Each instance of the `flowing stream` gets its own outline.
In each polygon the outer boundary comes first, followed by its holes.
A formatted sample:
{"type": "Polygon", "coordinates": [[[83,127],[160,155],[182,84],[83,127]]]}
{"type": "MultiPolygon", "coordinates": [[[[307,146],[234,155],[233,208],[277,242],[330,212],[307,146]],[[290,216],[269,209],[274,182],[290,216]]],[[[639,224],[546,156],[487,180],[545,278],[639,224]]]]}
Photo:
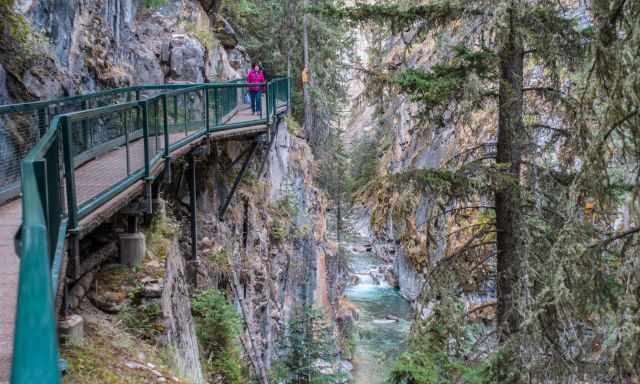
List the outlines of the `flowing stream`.
{"type": "Polygon", "coordinates": [[[410,304],[401,296],[397,290],[388,285],[379,269],[384,263],[374,257],[371,252],[366,252],[365,242],[361,239],[352,243],[352,256],[350,262],[354,274],[359,278],[358,282],[346,289],[345,296],[348,300],[357,306],[359,310],[359,318],[356,324],[357,333],[354,359],[353,384],[369,384],[386,383],[395,360],[405,347],[410,326],[411,312],[410,304]],[[372,277],[372,271],[376,277],[372,277]]]}

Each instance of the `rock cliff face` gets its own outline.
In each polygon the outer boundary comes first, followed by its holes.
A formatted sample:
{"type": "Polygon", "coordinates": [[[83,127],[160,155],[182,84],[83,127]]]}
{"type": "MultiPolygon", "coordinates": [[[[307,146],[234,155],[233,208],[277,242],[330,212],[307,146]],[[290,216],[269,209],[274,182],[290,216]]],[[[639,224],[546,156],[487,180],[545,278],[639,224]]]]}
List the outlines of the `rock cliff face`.
{"type": "MultiPolygon", "coordinates": [[[[354,102],[350,126],[362,132],[362,127],[369,127],[368,135],[377,134],[379,151],[377,177],[381,180],[389,176],[420,170],[455,169],[457,165],[453,159],[467,148],[474,147],[477,143],[490,142],[495,129],[491,117],[491,106],[484,115],[478,114],[471,117],[481,133],[464,131],[461,121],[454,118],[455,105],[443,111],[424,111],[406,95],[392,88],[381,90],[378,95],[371,94],[373,90],[364,87],[365,93],[357,95],[357,100],[368,99],[368,103],[354,102]],[[438,114],[437,118],[428,119],[429,113],[438,114]]],[[[431,238],[427,241],[426,230],[427,221],[436,206],[442,204],[437,194],[427,188],[401,191],[394,189],[390,183],[382,182],[373,189],[366,192],[364,216],[368,218],[372,227],[373,251],[389,263],[388,280],[399,288],[402,295],[414,303],[428,284],[425,278],[429,265],[433,265],[445,256],[451,245],[446,235],[449,224],[444,219],[431,228],[431,238]]],[[[462,34],[458,30],[439,34],[438,38],[426,39],[422,42],[414,42],[416,31],[409,31],[399,35],[393,35],[382,42],[375,42],[371,34],[361,33],[359,41],[362,50],[375,44],[382,57],[371,59],[369,65],[378,65],[381,71],[403,65],[425,69],[446,60],[451,54],[451,47],[460,42],[462,34]]],[[[476,26],[464,25],[470,30],[476,26]]]]}
{"type": "Polygon", "coordinates": [[[248,145],[233,141],[213,144],[209,157],[197,167],[201,188],[198,199],[200,252],[197,267],[197,285],[202,288],[209,287],[227,289],[233,292],[238,307],[244,315],[248,328],[244,346],[252,349],[267,369],[283,354],[289,323],[294,312],[306,305],[312,305],[322,310],[330,321],[334,318],[337,300],[335,291],[330,289],[336,276],[335,252],[326,239],[325,217],[326,201],[322,193],[312,185],[312,153],[304,141],[289,134],[286,123],[282,120],[270,151],[265,147],[260,148],[250,166],[244,181],[237,190],[222,221],[218,216],[218,210],[239,167],[229,168],[231,163],[248,145]]]}
{"type": "MultiPolygon", "coordinates": [[[[89,300],[83,300],[85,294],[77,296],[73,310],[90,317],[90,340],[101,336],[104,325],[118,329],[119,317],[111,316],[132,305],[130,295],[139,295],[135,283],[142,278],[159,285],[161,292],[144,301],[143,308],[161,308],[151,321],[160,321],[161,335],[153,335],[171,352],[173,371],[195,383],[205,382],[189,302],[193,293],[200,289],[217,288],[230,293],[246,323],[242,341],[248,356],[268,369],[285,353],[285,343],[293,313],[304,305],[316,305],[333,321],[337,305],[334,247],[326,240],[324,213],[327,204],[321,192],[313,186],[313,156],[306,142],[289,134],[284,118],[279,125],[273,145],[264,137],[223,218],[218,217],[219,209],[229,192],[241,165],[232,162],[251,145],[248,141],[210,142],[207,156],[197,158],[198,196],[198,257],[191,260],[187,185],[175,177],[163,195],[180,226],[179,236],[159,254],[148,255],[143,267],[126,273],[117,268],[94,272],[86,279],[84,292],[96,287],[89,300]],[[100,299],[98,289],[114,279],[120,282],[104,293],[109,299],[100,299]],[[152,276],[143,276],[148,265],[152,264],[152,276]]],[[[37,49],[42,55],[25,66],[13,65],[8,57],[0,59],[0,104],[86,93],[102,89],[147,83],[200,82],[241,78],[249,67],[249,59],[230,25],[215,14],[218,2],[190,0],[145,1],[141,0],[104,0],[88,1],[20,0],[15,6],[42,38],[37,49]],[[155,7],[146,6],[153,3],[165,4],[155,7]]],[[[0,135],[0,147],[6,153],[16,147],[19,138],[0,135]]],[[[78,354],[88,352],[70,347],[62,351],[74,363],[78,354]]],[[[185,162],[174,162],[172,174],[179,175],[187,170],[185,162]]],[[[126,371],[142,369],[132,362],[123,360],[119,367],[126,371]]],[[[113,359],[145,359],[126,353],[113,359]]]]}
{"type": "Polygon", "coordinates": [[[177,243],[172,243],[166,258],[166,270],[163,281],[163,287],[161,297],[161,307],[165,321],[166,337],[166,344],[173,353],[173,359],[176,370],[193,383],[205,383],[201,364],[197,337],[189,303],[190,299],[190,289],[186,277],[186,272],[184,260],[177,243]]]}
{"type": "Polygon", "coordinates": [[[200,2],[171,0],[164,2],[152,2],[140,0],[99,0],[95,1],[73,0],[63,2],[48,0],[20,0],[16,5],[17,10],[24,15],[31,26],[31,32],[39,34],[38,45],[31,48],[40,54],[27,67],[16,67],[8,57],[1,62],[9,72],[7,87],[13,101],[87,93],[98,89],[146,83],[181,82],[201,82],[212,79],[237,78],[244,74],[249,64],[247,55],[238,43],[232,28],[219,29],[213,34],[215,24],[221,22],[221,18],[208,14],[200,2]],[[156,6],[148,4],[165,4],[156,6]]]}

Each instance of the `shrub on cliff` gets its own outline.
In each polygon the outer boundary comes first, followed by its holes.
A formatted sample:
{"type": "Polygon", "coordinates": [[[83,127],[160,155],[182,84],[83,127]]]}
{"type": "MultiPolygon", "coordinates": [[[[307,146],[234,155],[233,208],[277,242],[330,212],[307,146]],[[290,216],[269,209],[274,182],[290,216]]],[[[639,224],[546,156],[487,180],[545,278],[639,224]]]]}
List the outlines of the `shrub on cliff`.
{"type": "Polygon", "coordinates": [[[240,356],[237,346],[237,341],[241,328],[241,320],[233,305],[229,303],[223,292],[216,289],[208,289],[199,293],[192,301],[192,311],[195,318],[198,338],[208,376],[213,382],[222,382],[232,384],[240,384],[245,382],[243,368],[240,362],[240,356]]]}

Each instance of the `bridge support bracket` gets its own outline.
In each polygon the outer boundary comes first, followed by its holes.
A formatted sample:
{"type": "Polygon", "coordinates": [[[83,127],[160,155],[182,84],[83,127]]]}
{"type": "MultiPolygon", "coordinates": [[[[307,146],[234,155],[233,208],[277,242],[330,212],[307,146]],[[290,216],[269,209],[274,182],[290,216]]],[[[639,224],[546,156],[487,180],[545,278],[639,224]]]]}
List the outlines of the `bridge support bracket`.
{"type": "Polygon", "coordinates": [[[223,222],[224,215],[239,184],[241,180],[245,173],[258,145],[258,141],[257,140],[252,143],[250,148],[247,153],[241,169],[234,181],[231,191],[229,192],[219,210],[219,220],[223,222]]]}

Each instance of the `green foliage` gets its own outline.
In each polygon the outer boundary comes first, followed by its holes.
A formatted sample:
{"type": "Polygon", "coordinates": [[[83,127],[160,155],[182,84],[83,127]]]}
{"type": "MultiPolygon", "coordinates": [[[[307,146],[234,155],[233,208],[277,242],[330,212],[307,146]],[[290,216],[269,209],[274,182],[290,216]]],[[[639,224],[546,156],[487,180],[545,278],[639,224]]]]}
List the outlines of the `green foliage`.
{"type": "Polygon", "coordinates": [[[130,332],[146,340],[152,341],[162,333],[164,329],[160,322],[162,315],[161,306],[157,303],[144,304],[140,299],[141,291],[134,291],[133,295],[134,299],[131,304],[127,305],[123,310],[120,315],[124,325],[130,332]]]}
{"type": "Polygon", "coordinates": [[[195,319],[198,338],[206,364],[208,374],[211,380],[233,384],[240,384],[245,383],[243,370],[237,345],[237,340],[241,330],[241,320],[233,305],[228,302],[224,294],[216,289],[209,289],[199,292],[192,301],[192,311],[195,319]]]}
{"type": "Polygon", "coordinates": [[[438,0],[425,4],[405,6],[399,4],[381,3],[374,4],[364,3],[357,3],[353,6],[315,6],[310,9],[314,12],[330,17],[356,22],[371,21],[385,25],[392,25],[395,30],[408,27],[419,21],[427,21],[434,25],[441,25],[460,16],[465,9],[459,1],[443,0],[438,0]]]}
{"type": "Polygon", "coordinates": [[[450,383],[452,384],[462,382],[470,384],[490,383],[481,371],[467,367],[462,363],[456,363],[451,361],[446,353],[441,351],[432,351],[419,350],[414,352],[406,352],[402,354],[395,364],[392,373],[392,382],[400,384],[441,384],[450,383]]]}
{"type": "Polygon", "coordinates": [[[288,354],[284,364],[288,369],[281,371],[287,375],[279,378],[280,382],[290,384],[305,383],[310,384],[333,383],[340,379],[344,379],[341,374],[323,374],[319,368],[319,363],[334,364],[336,359],[335,347],[330,326],[326,325],[321,312],[310,307],[305,306],[295,314],[290,323],[290,333],[287,340],[288,354]]]}
{"type": "Polygon", "coordinates": [[[460,349],[465,349],[469,341],[475,341],[476,337],[473,332],[459,332],[458,324],[461,320],[462,310],[460,303],[449,296],[435,306],[433,316],[424,324],[419,324],[412,334],[409,350],[403,353],[394,364],[391,375],[391,382],[397,384],[422,384],[467,383],[472,384],[491,383],[491,365],[489,360],[479,363],[471,363],[455,356],[458,354],[451,352],[460,349]]]}
{"type": "MultiPolygon", "coordinates": [[[[303,104],[301,74],[303,69],[302,22],[304,11],[302,1],[260,0],[252,1],[244,0],[238,1],[226,0],[221,3],[221,11],[233,25],[252,59],[261,62],[268,78],[290,73],[292,80],[292,92],[293,118],[299,123],[303,121],[303,104]],[[272,36],[280,36],[276,40],[272,36]]],[[[312,87],[314,123],[318,136],[310,139],[318,146],[323,146],[332,124],[336,120],[340,104],[344,99],[344,86],[346,82],[341,71],[326,69],[338,69],[342,64],[342,60],[350,46],[347,27],[341,24],[335,24],[333,20],[320,16],[311,16],[311,21],[309,26],[311,61],[310,65],[314,83],[312,87]]],[[[330,0],[319,0],[318,4],[336,5],[340,1],[330,0]]]]}
{"type": "Polygon", "coordinates": [[[146,8],[153,9],[159,8],[168,4],[168,0],[144,0],[144,5],[146,8]]]}
{"type": "Polygon", "coordinates": [[[273,223],[272,226],[270,233],[272,239],[277,242],[283,242],[286,238],[288,234],[288,229],[281,221],[276,219],[273,223]]]}
{"type": "Polygon", "coordinates": [[[366,135],[363,135],[354,145],[351,154],[351,175],[353,179],[353,184],[352,188],[354,192],[358,192],[366,185],[370,182],[375,179],[379,162],[380,153],[378,147],[377,138],[366,135]]]}
{"type": "Polygon", "coordinates": [[[213,250],[208,256],[209,262],[221,269],[226,270],[230,269],[229,260],[229,252],[225,249],[221,249],[215,252],[213,250]]]}
{"type": "Polygon", "coordinates": [[[22,76],[24,72],[33,66],[37,62],[47,59],[49,55],[48,51],[45,49],[49,42],[43,33],[32,28],[23,15],[14,10],[15,0],[0,0],[0,62],[5,69],[18,76],[22,76]]]}
{"type": "Polygon", "coordinates": [[[2,43],[2,47],[8,47],[4,44],[19,45],[23,45],[27,43],[31,30],[27,22],[22,15],[14,11],[14,6],[15,0],[0,0],[0,18],[3,22],[0,26],[0,42],[2,43]]]}
{"type": "Polygon", "coordinates": [[[299,209],[297,204],[294,198],[291,194],[287,193],[276,203],[276,208],[280,214],[284,217],[288,219],[295,217],[299,213],[299,209]]]}
{"type": "Polygon", "coordinates": [[[409,68],[399,72],[394,75],[392,82],[411,95],[413,100],[421,102],[422,106],[428,109],[433,107],[462,97],[461,93],[470,74],[475,74],[481,76],[486,76],[491,68],[490,64],[494,61],[495,55],[486,49],[476,51],[472,51],[462,45],[454,47],[455,56],[450,63],[434,65],[429,71],[415,68],[409,68]]]}
{"type": "Polygon", "coordinates": [[[285,119],[289,133],[295,136],[299,135],[301,133],[301,129],[302,129],[299,123],[294,119],[289,116],[286,116],[285,119]]]}

